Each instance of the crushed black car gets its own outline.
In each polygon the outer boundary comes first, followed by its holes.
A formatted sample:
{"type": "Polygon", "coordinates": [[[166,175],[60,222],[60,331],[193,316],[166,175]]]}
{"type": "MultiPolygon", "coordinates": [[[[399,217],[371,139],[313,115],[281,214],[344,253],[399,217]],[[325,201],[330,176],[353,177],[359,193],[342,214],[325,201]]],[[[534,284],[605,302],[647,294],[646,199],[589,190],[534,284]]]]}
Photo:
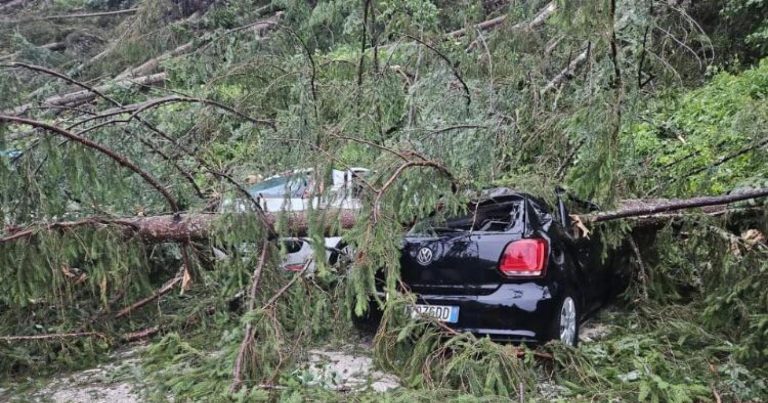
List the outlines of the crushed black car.
{"type": "Polygon", "coordinates": [[[569,345],[577,345],[580,323],[610,298],[621,292],[626,281],[618,258],[603,255],[602,243],[596,238],[575,237],[570,233],[571,221],[565,202],[558,196],[557,210],[553,213],[544,201],[531,195],[500,187],[487,192],[485,198],[475,203],[467,215],[441,220],[429,219],[416,224],[404,238],[400,259],[402,283],[417,296],[416,304],[410,307],[412,314],[428,315],[458,330],[489,336],[494,339],[524,342],[544,342],[554,339],[569,345]]]}

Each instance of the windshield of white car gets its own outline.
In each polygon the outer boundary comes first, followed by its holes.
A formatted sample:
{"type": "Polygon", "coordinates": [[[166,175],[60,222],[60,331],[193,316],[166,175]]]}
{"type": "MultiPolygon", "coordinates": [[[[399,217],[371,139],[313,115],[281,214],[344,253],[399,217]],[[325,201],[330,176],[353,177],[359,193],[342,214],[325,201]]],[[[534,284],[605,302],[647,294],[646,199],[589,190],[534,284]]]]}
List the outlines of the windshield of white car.
{"type": "Polygon", "coordinates": [[[283,197],[287,196],[296,197],[301,196],[307,186],[307,181],[305,177],[298,175],[292,177],[288,176],[284,176],[268,179],[251,187],[248,192],[255,196],[270,197],[283,197]]]}

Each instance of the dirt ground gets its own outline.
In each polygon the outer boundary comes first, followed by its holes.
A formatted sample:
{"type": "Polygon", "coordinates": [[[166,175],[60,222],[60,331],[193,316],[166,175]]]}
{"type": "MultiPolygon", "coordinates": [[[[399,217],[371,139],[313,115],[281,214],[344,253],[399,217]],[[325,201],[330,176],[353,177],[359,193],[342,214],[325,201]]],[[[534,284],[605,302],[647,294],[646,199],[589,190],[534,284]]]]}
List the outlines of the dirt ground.
{"type": "MultiPolygon", "coordinates": [[[[18,402],[93,403],[134,403],[143,401],[141,392],[143,387],[140,382],[140,356],[143,346],[135,346],[128,349],[116,352],[109,363],[100,365],[90,369],[74,372],[57,378],[41,380],[25,384],[24,389],[12,384],[5,388],[0,387],[0,401],[18,402]]],[[[370,355],[371,341],[368,337],[358,344],[342,348],[334,348],[328,347],[309,350],[305,362],[299,365],[298,375],[306,385],[319,386],[334,390],[345,391],[372,390],[382,392],[400,387],[400,380],[394,375],[377,370],[370,355]]],[[[581,326],[580,343],[588,343],[606,336],[610,330],[608,326],[596,320],[589,320],[581,326]]],[[[557,386],[542,382],[540,393],[544,396],[557,396],[557,386]]]]}

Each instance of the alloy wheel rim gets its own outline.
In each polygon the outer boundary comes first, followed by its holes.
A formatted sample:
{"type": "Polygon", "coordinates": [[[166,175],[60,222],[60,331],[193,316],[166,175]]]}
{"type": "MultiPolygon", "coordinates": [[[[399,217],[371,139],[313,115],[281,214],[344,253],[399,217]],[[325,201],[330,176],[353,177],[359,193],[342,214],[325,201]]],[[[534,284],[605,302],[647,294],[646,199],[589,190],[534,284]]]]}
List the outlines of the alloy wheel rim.
{"type": "Polygon", "coordinates": [[[570,297],[566,297],[563,302],[560,314],[560,327],[559,325],[560,341],[563,343],[571,346],[575,345],[576,327],[576,309],[574,300],[570,297]]]}

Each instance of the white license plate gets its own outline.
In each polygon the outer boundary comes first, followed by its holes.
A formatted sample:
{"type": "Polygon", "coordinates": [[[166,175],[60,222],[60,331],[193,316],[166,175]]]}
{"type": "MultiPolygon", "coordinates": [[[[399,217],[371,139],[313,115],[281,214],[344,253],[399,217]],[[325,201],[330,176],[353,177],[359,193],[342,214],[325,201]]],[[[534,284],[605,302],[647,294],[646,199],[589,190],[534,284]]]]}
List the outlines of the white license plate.
{"type": "Polygon", "coordinates": [[[459,307],[455,306],[424,305],[411,305],[407,307],[407,311],[411,314],[412,317],[417,318],[421,316],[426,316],[434,318],[440,321],[451,323],[455,323],[458,321],[459,307]]]}

